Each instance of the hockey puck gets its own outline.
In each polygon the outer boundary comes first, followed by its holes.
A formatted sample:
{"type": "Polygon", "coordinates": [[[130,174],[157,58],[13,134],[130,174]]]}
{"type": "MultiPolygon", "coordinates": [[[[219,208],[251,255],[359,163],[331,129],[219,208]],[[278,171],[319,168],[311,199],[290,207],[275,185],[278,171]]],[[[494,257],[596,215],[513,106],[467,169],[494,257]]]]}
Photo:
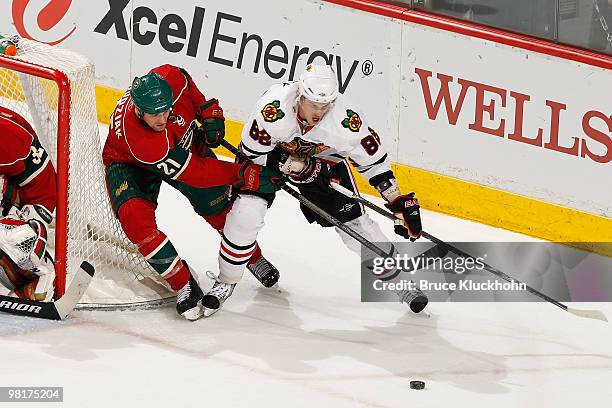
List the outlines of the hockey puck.
{"type": "Polygon", "coordinates": [[[423,381],[413,380],[414,381],[410,381],[410,388],[419,390],[424,389],[425,385],[425,384],[423,381]]]}

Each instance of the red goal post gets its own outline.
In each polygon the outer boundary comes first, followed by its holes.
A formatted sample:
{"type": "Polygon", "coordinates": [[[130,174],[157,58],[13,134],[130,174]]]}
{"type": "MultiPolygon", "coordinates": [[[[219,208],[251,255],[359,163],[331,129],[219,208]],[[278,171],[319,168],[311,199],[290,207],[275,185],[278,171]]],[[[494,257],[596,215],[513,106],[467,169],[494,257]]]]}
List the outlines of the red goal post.
{"type": "MultiPolygon", "coordinates": [[[[58,89],[58,102],[57,109],[59,113],[57,127],[57,150],[63,154],[58,154],[56,171],[58,175],[57,186],[58,199],[55,219],[56,231],[67,230],[67,201],[68,189],[67,185],[68,165],[68,148],[70,129],[69,117],[67,113],[70,106],[70,83],[66,75],[59,70],[38,65],[0,54],[0,68],[15,71],[56,82],[58,89]]],[[[65,292],[67,257],[66,234],[56,234],[55,243],[55,267],[56,271],[55,292],[55,297],[60,298],[65,292]]]]}

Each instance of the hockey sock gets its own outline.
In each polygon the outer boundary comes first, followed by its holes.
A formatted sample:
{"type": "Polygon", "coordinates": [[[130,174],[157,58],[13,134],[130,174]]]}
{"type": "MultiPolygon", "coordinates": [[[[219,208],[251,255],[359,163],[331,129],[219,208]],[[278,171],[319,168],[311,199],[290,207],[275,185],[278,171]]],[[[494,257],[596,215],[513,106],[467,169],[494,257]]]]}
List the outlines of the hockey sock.
{"type": "Polygon", "coordinates": [[[190,273],[178,255],[174,247],[166,235],[159,230],[155,235],[149,238],[139,245],[139,250],[151,267],[161,275],[176,292],[185,286],[189,280],[190,273]]]}

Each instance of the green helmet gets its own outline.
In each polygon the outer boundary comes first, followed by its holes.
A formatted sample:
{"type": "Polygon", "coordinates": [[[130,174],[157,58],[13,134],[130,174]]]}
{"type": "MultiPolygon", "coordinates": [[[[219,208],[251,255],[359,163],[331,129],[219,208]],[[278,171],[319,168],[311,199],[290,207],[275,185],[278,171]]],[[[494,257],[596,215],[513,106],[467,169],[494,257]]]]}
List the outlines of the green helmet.
{"type": "Polygon", "coordinates": [[[136,107],[144,113],[155,114],[166,111],[172,107],[173,103],[173,95],[171,87],[166,80],[157,73],[154,72],[134,79],[130,90],[130,94],[136,107]]]}

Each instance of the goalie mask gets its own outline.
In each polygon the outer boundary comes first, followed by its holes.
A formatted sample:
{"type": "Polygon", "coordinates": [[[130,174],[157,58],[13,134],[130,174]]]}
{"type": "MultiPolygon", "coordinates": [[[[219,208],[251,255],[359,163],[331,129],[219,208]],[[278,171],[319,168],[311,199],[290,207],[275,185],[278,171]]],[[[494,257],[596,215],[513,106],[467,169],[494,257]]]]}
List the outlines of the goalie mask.
{"type": "Polygon", "coordinates": [[[305,68],[299,79],[298,94],[308,100],[320,104],[328,104],[334,101],[338,95],[338,84],[336,75],[333,69],[328,65],[320,65],[308,64],[305,68]]]}
{"type": "Polygon", "coordinates": [[[135,105],[141,112],[154,115],[164,112],[172,108],[173,102],[173,95],[171,87],[165,79],[155,72],[143,76],[135,78],[130,89],[130,94],[135,105]]]}

